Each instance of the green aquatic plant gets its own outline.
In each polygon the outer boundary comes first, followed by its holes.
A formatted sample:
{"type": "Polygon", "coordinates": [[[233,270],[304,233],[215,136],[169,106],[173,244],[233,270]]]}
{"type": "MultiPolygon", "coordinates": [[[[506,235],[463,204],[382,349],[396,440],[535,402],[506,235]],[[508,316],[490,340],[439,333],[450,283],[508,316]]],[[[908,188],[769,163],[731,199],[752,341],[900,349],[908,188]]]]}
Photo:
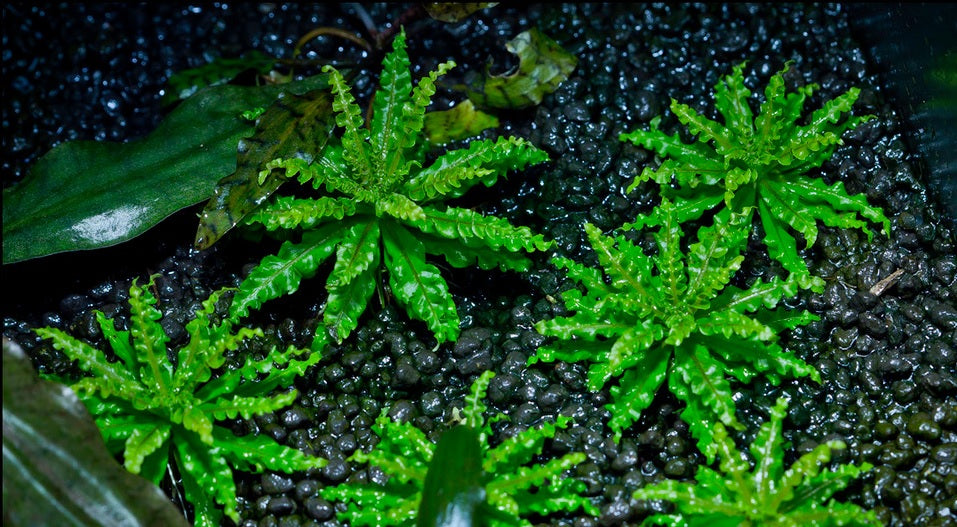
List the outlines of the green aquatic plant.
{"type": "Polygon", "coordinates": [[[539,348],[529,361],[588,361],[588,388],[597,392],[613,378],[621,378],[610,390],[612,402],[606,406],[612,414],[609,424],[618,440],[624,429],[636,422],[665,380],[671,392],[686,404],[681,414],[705,453],[711,443],[712,423],[717,420],[736,429],[742,426],[737,422],[729,377],[746,383],[760,373],[776,383],[783,376],[820,378],[814,367],[784,351],[776,342],[778,330],[810,322],[815,317],[807,312],[774,310],[783,298],[795,296],[799,286],[793,278],[756,282],[745,290],[728,284],[741,265],[750,229],[749,212],[733,213],[726,209],[715,216],[713,225],[699,228],[696,241],[683,250],[679,208],[666,199],[653,211],[653,217],[639,217],[637,223],[660,225],[654,238],[658,252],[650,256],[624,236],[609,237],[589,223],[584,228],[602,269],[592,268],[561,257],[552,261],[586,289],[570,289],[561,296],[571,315],[537,322],[535,327],[542,335],[558,339],[539,348]]]}
{"type": "Polygon", "coordinates": [[[771,410],[770,420],[761,426],[750,449],[751,461],[739,452],[722,423],[715,423],[714,437],[716,450],[721,459],[718,472],[706,466],[699,466],[694,482],[667,480],[636,490],[632,497],[641,500],[666,500],[675,503],[676,513],[650,516],[641,525],[696,526],[781,526],[804,527],[845,526],[881,526],[873,511],[866,511],[857,505],[839,502],[830,498],[871,467],[869,463],[840,465],[834,470],[822,469],[831,459],[832,451],[847,448],[843,441],[826,441],[799,458],[785,471],[783,467],[784,447],[782,436],[782,423],[786,413],[787,401],[781,397],[771,410]]]}
{"type": "Polygon", "coordinates": [[[195,526],[219,526],[222,514],[215,504],[222,506],[227,517],[239,523],[233,469],[259,472],[267,469],[290,473],[324,466],[326,461],[279,444],[268,437],[255,435],[237,436],[228,428],[214,423],[219,420],[251,417],[285,408],[298,397],[295,389],[271,395],[278,387],[287,387],[321,356],[291,347],[284,352],[273,349],[260,360],[249,356],[241,368],[223,370],[214,379],[213,370],[223,367],[227,350],[235,350],[247,339],[263,335],[262,330],[243,327],[233,333],[233,322],[227,318],[217,322],[216,305],[225,290],[214,292],[185,326],[190,341],[178,351],[176,363],[172,363],[155,298],[150,292],[155,275],[144,288],[134,281],[130,289],[130,330],[118,330],[113,320],[96,311],[97,322],[117,361],[109,359],[107,353],[54,328],[39,328],[36,333],[77,363],[80,369],[91,375],[70,383],[68,379],[55,379],[69,384],[87,406],[112,453],[122,453],[126,469],[158,484],[166,473],[171,456],[175,461],[186,497],[194,507],[195,526]],[[305,353],[303,361],[296,357],[305,353]]]}
{"type": "MultiPolygon", "coordinates": [[[[253,212],[246,221],[261,224],[268,230],[302,229],[301,240],[285,242],[276,254],[265,257],[240,286],[231,310],[237,318],[266,301],[296,291],[302,279],[314,276],[319,265],[335,252],[335,262],[325,284],[328,294],[322,319],[331,337],[342,342],[357,326],[357,321],[380,282],[381,267],[388,271],[391,293],[412,318],[424,321],[440,342],[457,339],[460,321],[447,284],[437,267],[426,260],[426,255],[440,255],[453,267],[476,265],[484,269],[527,270],[530,261],[522,252],[548,249],[551,244],[525,227],[512,226],[507,220],[460,207],[440,205],[442,200],[458,197],[477,184],[491,185],[508,171],[547,160],[547,155],[526,141],[514,137],[473,141],[466,148],[445,152],[425,167],[423,121],[426,107],[435,91],[435,80],[455,64],[447,61],[413,87],[403,31],[394,39],[392,52],[386,56],[368,127],[364,126],[361,112],[341,74],[329,65],[323,70],[330,74],[336,123],[342,130],[341,144],[327,144],[322,157],[310,163],[298,158],[277,159],[265,168],[285,170],[285,175],[324,193],[316,198],[280,197],[253,212]]],[[[326,338],[326,330],[315,333],[317,346],[326,338]]]]}
{"type": "Polygon", "coordinates": [[[583,453],[570,453],[543,463],[529,464],[541,453],[545,440],[569,425],[570,418],[563,416],[538,428],[529,428],[505,440],[494,448],[488,444],[492,422],[506,417],[502,414],[488,420],[483,417],[486,407],[483,400],[493,373],[485,372],[474,382],[461,414],[462,422],[444,433],[436,446],[422,431],[410,424],[392,421],[384,412],[372,429],[381,440],[370,453],[358,451],[349,460],[379,467],[389,478],[386,483],[346,483],[322,489],[320,493],[326,499],[347,502],[347,507],[338,517],[354,526],[419,525],[449,525],[450,515],[475,520],[468,525],[515,526],[532,526],[527,516],[581,509],[596,517],[600,511],[582,494],[585,484],[561,474],[586,459],[583,453]]]}
{"type": "Polygon", "coordinates": [[[653,180],[661,185],[663,194],[675,203],[681,221],[694,219],[723,203],[732,210],[757,212],[764,231],[764,241],[770,255],[791,273],[808,274],[807,265],[798,254],[796,237],[789,232],[792,228],[802,235],[809,248],[816,242],[819,221],[830,227],[861,229],[871,240],[872,234],[865,220],[882,224],[885,233],[889,232],[889,222],[880,208],[870,206],[863,194],[849,196],[841,180],[829,186],[820,178],[807,176],[832,156],[844,133],[874,117],[849,115],[861,90],[853,88],[829,101],[805,119],[802,114],[805,101],[818,87],[814,84],[798,87],[795,92],[787,93],[783,76],[788,66],[770,78],[757,116],[753,115],[748,99],[752,93],[744,86],[743,62],[715,86],[715,108],[725,122],[719,123],[672,98],[671,111],[698,142],[688,144],[681,141],[678,132],[670,136],[658,129],[661,117],[652,120],[651,129],[622,134],[620,138],[655,152],[664,159],[657,168],[646,167],[628,188],[629,192],[644,181],[653,180]]]}

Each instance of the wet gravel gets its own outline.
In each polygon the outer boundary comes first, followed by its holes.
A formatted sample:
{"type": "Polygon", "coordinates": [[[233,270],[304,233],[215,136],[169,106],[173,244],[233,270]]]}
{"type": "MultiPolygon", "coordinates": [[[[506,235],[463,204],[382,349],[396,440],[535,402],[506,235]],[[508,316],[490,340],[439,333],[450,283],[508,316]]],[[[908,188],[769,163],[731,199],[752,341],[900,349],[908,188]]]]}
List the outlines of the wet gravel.
{"type": "MultiPolygon", "coordinates": [[[[648,185],[626,195],[623,188],[654,156],[616,138],[666,111],[670,97],[710,112],[712,86],[736,64],[748,59],[746,84],[760,88],[788,60],[794,60],[787,82],[821,84],[810,109],[856,85],[863,90],[855,111],[878,116],[845,137],[845,143],[821,171],[828,182],[840,177],[851,193],[862,192],[892,220],[890,237],[821,228],[819,240],[805,256],[827,285],[823,294],[805,294],[791,303],[820,315],[821,320],[786,335],[786,347],[820,369],[823,383],[790,381],[775,387],[760,379],[737,390],[739,417],[749,428],[736,439],[749,443],[778,395],[792,396],[784,434],[793,447],[790,461],[825,440],[841,438],[849,445],[836,462],[871,462],[876,468],[841,494],[841,498],[875,510],[886,525],[950,525],[957,519],[957,254],[954,237],[917,176],[918,159],[906,149],[900,115],[887,105],[868,59],[851,37],[842,7],[828,5],[547,5],[491,9],[462,23],[409,34],[410,55],[423,71],[451,57],[462,71],[482,69],[490,55],[501,68],[503,43],[534,23],[580,58],[574,75],[537,108],[503,115],[503,133],[523,135],[548,152],[553,161],[463,197],[465,204],[534,228],[559,243],[555,254],[593,262],[580,224],[589,220],[607,231],[655,205],[656,190],[648,185]],[[892,275],[897,278],[882,291],[871,289],[892,275]]],[[[575,417],[575,425],[558,433],[544,454],[583,451],[588,459],[574,470],[603,512],[600,518],[555,515],[551,525],[606,526],[633,523],[668,506],[630,499],[635,488],[667,478],[690,478],[702,460],[679,413],[678,402],[665,391],[616,445],[606,427],[608,392],[589,393],[580,364],[524,364],[544,339],[533,330],[534,321],[563,313],[553,300],[570,284],[540,255],[526,274],[449,269],[446,273],[464,324],[460,340],[437,347],[428,331],[391,306],[372,305],[356,333],[296,383],[302,396],[286,410],[233,424],[236,433],[259,433],[331,460],[326,468],[309,473],[244,475],[238,478],[243,527],[337,525],[335,505],[317,497],[316,488],[352,479],[381,478],[380,472],[356,469],[345,459],[377,441],[369,427],[383,408],[436,436],[477,375],[488,368],[498,373],[487,394],[491,410],[509,413],[510,421],[496,423],[496,440],[561,414],[575,417]]],[[[2,165],[4,188],[22,178],[31,163],[56,143],[76,138],[122,140],[144,136],[162,117],[160,100],[165,80],[172,72],[251,49],[285,56],[297,38],[317,24],[363,31],[361,22],[344,7],[267,4],[141,5],[70,4],[39,7],[4,5],[4,135],[2,165]]],[[[91,309],[124,319],[129,281],[156,272],[163,323],[174,342],[184,340],[184,325],[199,301],[219,286],[236,285],[265,251],[235,236],[200,254],[189,252],[196,212],[188,209],[135,241],[118,247],[4,267],[4,336],[20,342],[43,371],[71,371],[61,355],[32,336],[31,328],[50,324],[101,345],[91,309]]],[[[267,329],[268,338],[307,345],[323,300],[321,280],[313,280],[293,297],[260,310],[250,320],[267,329]]],[[[764,276],[778,272],[754,243],[742,276],[764,276]]],[[[362,58],[360,51],[339,43],[315,43],[312,57],[362,58]]],[[[369,15],[381,28],[404,11],[406,5],[370,6],[369,15]]],[[[441,105],[460,96],[445,91],[435,99],[441,105]]],[[[678,122],[668,114],[661,127],[671,131],[678,122]]]]}

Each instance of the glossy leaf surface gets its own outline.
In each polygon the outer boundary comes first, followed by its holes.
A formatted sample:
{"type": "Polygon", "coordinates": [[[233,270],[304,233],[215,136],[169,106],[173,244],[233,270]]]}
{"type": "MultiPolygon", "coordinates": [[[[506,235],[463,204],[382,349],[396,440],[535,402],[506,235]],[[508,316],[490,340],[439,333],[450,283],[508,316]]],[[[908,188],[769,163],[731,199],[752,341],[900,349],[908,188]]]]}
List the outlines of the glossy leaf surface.
{"type": "Polygon", "coordinates": [[[59,526],[174,527],[187,525],[187,521],[154,484],[125,470],[107,450],[90,414],[73,391],[59,383],[38,379],[28,359],[17,345],[3,338],[3,499],[4,525],[19,526],[55,525],[59,526]]]}
{"type": "Polygon", "coordinates": [[[74,141],[61,144],[42,157],[22,182],[3,191],[3,260],[5,264],[68,251],[100,248],[126,241],[144,232],[174,212],[209,198],[217,181],[235,170],[237,143],[251,132],[253,126],[239,116],[245,109],[268,104],[283,92],[305,91],[316,86],[317,78],[279,86],[243,87],[224,85],[202,90],[179,105],[145,138],[125,143],[74,141]]]}

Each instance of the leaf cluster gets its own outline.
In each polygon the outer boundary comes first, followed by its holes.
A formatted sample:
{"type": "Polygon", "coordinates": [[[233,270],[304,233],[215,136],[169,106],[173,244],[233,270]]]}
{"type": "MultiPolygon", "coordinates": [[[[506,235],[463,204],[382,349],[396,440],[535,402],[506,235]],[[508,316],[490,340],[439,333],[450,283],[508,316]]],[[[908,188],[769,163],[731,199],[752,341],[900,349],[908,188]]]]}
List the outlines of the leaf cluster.
{"type": "Polygon", "coordinates": [[[529,361],[589,361],[588,388],[598,391],[614,377],[620,380],[611,389],[612,401],[607,407],[613,414],[609,424],[618,439],[625,428],[637,421],[662,384],[687,405],[682,414],[705,453],[711,457],[711,424],[716,420],[735,428],[741,428],[735,416],[730,378],[745,382],[760,374],[777,383],[781,377],[810,377],[819,381],[818,373],[803,361],[785,352],[776,342],[778,331],[808,322],[815,317],[807,312],[779,312],[775,310],[783,298],[795,295],[799,284],[792,280],[757,281],[745,290],[728,284],[740,266],[750,230],[748,214],[725,211],[715,216],[713,225],[699,228],[696,240],[683,249],[683,235],[677,207],[665,198],[652,217],[640,217],[638,221],[660,226],[654,236],[657,252],[650,256],[625,236],[605,236],[595,225],[584,225],[601,270],[559,258],[554,261],[586,290],[572,289],[562,294],[565,307],[574,314],[538,322],[535,327],[543,335],[559,339],[540,348],[529,361]]]}
{"type": "MultiPolygon", "coordinates": [[[[386,269],[391,292],[412,318],[424,321],[440,342],[457,339],[459,320],[454,303],[438,267],[427,261],[426,255],[439,255],[454,267],[477,265],[483,269],[526,270],[529,262],[522,252],[548,249],[551,244],[525,227],[514,226],[504,219],[484,215],[466,208],[440,205],[442,200],[458,197],[476,184],[491,185],[508,171],[547,160],[546,154],[520,138],[472,141],[467,148],[448,151],[424,167],[423,119],[438,77],[455,65],[451,62],[444,63],[413,86],[403,31],[393,41],[393,51],[386,56],[367,128],[347,83],[335,68],[326,67],[334,97],[332,106],[342,135],[340,143],[327,145],[321,158],[311,163],[298,158],[277,159],[265,168],[285,170],[285,176],[310,185],[322,194],[315,198],[280,197],[258,209],[246,220],[264,225],[267,230],[301,229],[301,241],[286,241],[276,255],[266,256],[241,285],[231,310],[237,318],[266,301],[296,291],[302,279],[314,276],[319,265],[335,253],[335,262],[325,284],[328,294],[322,319],[332,338],[341,342],[357,327],[358,319],[379,284],[380,269],[386,269]]],[[[317,343],[324,338],[325,331],[317,331],[317,343]]]]}
{"type": "MultiPolygon", "coordinates": [[[[539,428],[529,428],[494,447],[488,445],[492,422],[506,417],[501,414],[487,421],[483,416],[486,409],[483,400],[493,373],[485,372],[473,384],[462,413],[462,426],[477,432],[480,460],[464,460],[463,465],[481,465],[481,488],[486,510],[482,513],[490,525],[532,525],[525,517],[531,515],[547,515],[561,510],[572,511],[580,508],[596,517],[599,511],[582,493],[585,487],[581,481],[561,476],[564,472],[585,460],[583,453],[570,453],[543,463],[530,464],[542,450],[545,440],[553,437],[556,431],[568,426],[570,418],[562,417],[539,428]]],[[[348,483],[322,489],[320,493],[326,499],[347,502],[347,507],[339,517],[357,526],[413,525],[423,503],[432,497],[423,495],[427,476],[437,472],[448,472],[448,466],[436,466],[433,462],[437,447],[423,432],[410,424],[392,421],[384,412],[372,428],[381,440],[370,453],[357,451],[350,460],[378,467],[390,478],[384,483],[348,483]]],[[[454,479],[463,476],[454,471],[440,478],[454,487],[454,479]]],[[[441,438],[438,448],[455,432],[454,428],[441,438]]]]}
{"type": "Polygon", "coordinates": [[[724,205],[737,212],[746,210],[758,213],[769,254],[790,272],[807,275],[809,270],[797,251],[797,240],[790,230],[801,233],[809,248],[816,242],[819,221],[830,227],[859,228],[871,238],[867,222],[881,223],[885,233],[889,232],[889,222],[880,208],[870,206],[863,194],[849,196],[841,181],[830,185],[807,175],[822,165],[842,142],[841,135],[874,117],[849,114],[861,90],[853,88],[829,101],[805,118],[803,112],[805,100],[818,88],[814,83],[799,87],[793,92],[786,91],[784,77],[788,64],[770,79],[756,117],[749,105],[750,92],[744,83],[743,62],[715,86],[715,107],[724,123],[715,121],[672,98],[671,111],[696,139],[695,143],[685,144],[677,133],[669,135],[658,129],[660,117],[652,120],[651,129],[622,134],[620,138],[653,151],[664,159],[657,168],[646,168],[629,187],[629,191],[644,181],[653,180],[661,185],[663,194],[675,203],[682,221],[698,218],[706,211],[724,205]]]}
{"type": "Polygon", "coordinates": [[[771,410],[770,420],[761,426],[750,448],[750,460],[739,452],[722,423],[715,423],[713,434],[720,458],[719,471],[703,466],[699,467],[693,483],[668,480],[636,490],[632,497],[642,500],[666,500],[674,503],[677,510],[674,514],[650,516],[642,525],[652,524],[680,526],[745,525],[753,526],[770,525],[801,527],[809,526],[881,525],[873,511],[866,511],[856,505],[835,501],[832,496],[847,486],[850,481],[872,468],[869,463],[840,465],[833,470],[821,468],[830,463],[832,451],[847,448],[842,441],[827,441],[797,459],[786,471],[783,466],[784,448],[782,437],[782,423],[786,414],[787,401],[781,397],[771,410]]]}
{"type": "Polygon", "coordinates": [[[243,327],[233,333],[233,322],[228,318],[216,323],[216,305],[225,290],[214,292],[185,327],[190,339],[176,354],[176,365],[170,360],[169,340],[159,322],[162,314],[155,307],[157,300],[150,292],[155,275],[144,288],[134,281],[130,289],[130,329],[121,330],[101,312],[96,312],[97,321],[117,360],[110,360],[105,352],[54,328],[39,328],[35,332],[80,365],[80,369],[91,375],[70,384],[94,417],[109,449],[115,454],[122,450],[125,468],[156,483],[163,478],[172,454],[181,477],[186,497],[195,508],[195,525],[219,526],[222,513],[215,505],[219,504],[233,521],[239,523],[232,469],[259,471],[266,469],[290,472],[322,467],[326,461],[279,444],[264,436],[236,436],[229,428],[214,424],[221,419],[249,418],[286,407],[298,397],[295,389],[269,395],[278,388],[286,388],[321,356],[317,353],[298,358],[304,351],[291,347],[284,352],[273,349],[260,360],[248,355],[242,368],[226,369],[214,378],[213,371],[224,365],[226,351],[236,350],[245,339],[263,335],[262,330],[243,327]]]}

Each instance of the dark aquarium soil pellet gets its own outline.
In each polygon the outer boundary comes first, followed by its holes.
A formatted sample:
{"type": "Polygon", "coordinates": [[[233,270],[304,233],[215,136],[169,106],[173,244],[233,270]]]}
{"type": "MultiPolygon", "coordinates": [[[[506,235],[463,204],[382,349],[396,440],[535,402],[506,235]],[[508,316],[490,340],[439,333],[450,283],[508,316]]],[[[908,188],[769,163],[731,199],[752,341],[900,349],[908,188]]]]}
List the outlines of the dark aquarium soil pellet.
{"type": "MultiPolygon", "coordinates": [[[[555,254],[594,263],[581,226],[587,221],[609,231],[658,203],[654,186],[623,190],[655,155],[617,140],[620,133],[642,127],[659,114],[669,134],[679,124],[667,111],[670,97],[712,113],[712,87],[745,59],[746,84],[755,92],[787,62],[789,87],[815,82],[821,86],[805,107],[812,109],[856,85],[862,91],[854,113],[877,116],[854,131],[820,171],[825,181],[843,180],[850,194],[863,193],[892,220],[890,236],[824,228],[805,258],[827,285],[823,294],[804,293],[788,307],[810,309],[820,320],[784,336],[785,347],[819,369],[824,382],[788,381],[776,387],[763,380],[736,387],[739,418],[749,427],[734,438],[746,446],[778,396],[792,399],[784,432],[793,452],[786,465],[825,440],[842,439],[849,445],[834,461],[873,464],[875,468],[838,496],[875,511],[887,526],[950,526],[957,522],[957,251],[953,234],[914,169],[921,161],[908,149],[901,115],[885,101],[874,67],[850,35],[846,11],[839,5],[755,4],[535,4],[519,7],[500,5],[453,25],[434,24],[409,35],[409,52],[418,74],[451,57],[462,71],[508,67],[504,41],[535,25],[580,59],[574,74],[536,108],[506,113],[501,128],[485,134],[524,136],[549,153],[552,160],[462,197],[467,205],[531,227],[557,242],[555,254]]],[[[575,472],[601,509],[601,517],[551,515],[549,524],[581,527],[636,524],[649,514],[669,511],[667,504],[632,500],[633,490],[665,478],[689,479],[704,460],[679,416],[679,404],[665,389],[616,445],[607,426],[609,392],[588,392],[583,364],[525,364],[544,339],[532,329],[534,321],[564,313],[553,300],[571,284],[542,255],[537,255],[528,273],[446,270],[463,325],[460,340],[436,347],[433,335],[393,306],[374,303],[351,338],[327,351],[323,360],[297,382],[299,401],[280,412],[232,423],[235,432],[267,434],[280,442],[330,459],[329,465],[315,473],[242,475],[238,478],[242,526],[334,526],[337,505],[319,498],[315,490],[325,485],[377,476],[352,466],[346,458],[377,441],[370,427],[383,408],[436,437],[477,376],[489,368],[497,373],[486,398],[491,409],[511,416],[494,426],[497,439],[564,414],[576,421],[546,445],[546,457],[579,450],[588,456],[575,472]]],[[[3,7],[3,188],[20,181],[38,157],[63,140],[84,139],[124,141],[144,136],[162,119],[161,95],[171,73],[251,49],[286,57],[299,37],[320,24],[364,33],[358,11],[345,4],[8,4],[3,7]]],[[[201,300],[218,287],[237,284],[266,251],[239,236],[228,236],[208,252],[191,251],[197,208],[180,212],[137,240],[113,248],[4,266],[4,336],[22,344],[41,371],[68,372],[73,366],[30,330],[51,325],[103,346],[92,309],[124,321],[130,281],[155,273],[164,326],[175,344],[185,340],[184,326],[201,300]]],[[[311,280],[294,296],[264,305],[248,319],[280,342],[307,346],[324,299],[321,280],[311,280]]],[[[366,54],[346,41],[313,43],[310,57],[360,61],[366,54]]],[[[741,276],[770,276],[780,271],[755,243],[741,276]]],[[[407,3],[364,7],[374,24],[383,29],[407,9],[407,3]]],[[[441,106],[462,96],[442,89],[434,100],[441,106]]],[[[359,84],[356,95],[368,97],[376,78],[359,84]]]]}

